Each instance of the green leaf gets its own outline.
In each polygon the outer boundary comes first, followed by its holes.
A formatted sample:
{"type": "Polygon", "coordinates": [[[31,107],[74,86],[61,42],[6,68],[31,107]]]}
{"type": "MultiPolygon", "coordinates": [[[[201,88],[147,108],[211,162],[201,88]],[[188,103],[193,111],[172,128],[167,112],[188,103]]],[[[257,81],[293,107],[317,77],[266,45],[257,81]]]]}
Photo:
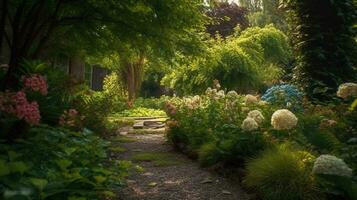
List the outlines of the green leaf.
{"type": "Polygon", "coordinates": [[[21,154],[19,154],[14,151],[8,151],[8,156],[10,161],[13,161],[17,158],[21,156],[21,154]]]}
{"type": "Polygon", "coordinates": [[[103,191],[102,194],[107,197],[115,197],[115,194],[111,191],[103,191]]]}
{"type": "Polygon", "coordinates": [[[357,108],[357,98],[356,98],[351,105],[350,110],[352,111],[357,108]]]}
{"type": "Polygon", "coordinates": [[[94,179],[99,183],[103,183],[107,178],[103,176],[99,176],[101,175],[97,176],[94,176],[94,179]]]}
{"type": "Polygon", "coordinates": [[[30,182],[40,190],[42,191],[44,188],[48,183],[49,182],[45,179],[35,178],[30,178],[30,182]]]}
{"type": "Polygon", "coordinates": [[[5,176],[9,174],[10,174],[9,166],[8,165],[4,160],[0,160],[0,176],[5,176]]]}
{"type": "Polygon", "coordinates": [[[73,148],[67,147],[65,148],[64,149],[64,150],[67,155],[71,155],[73,153],[77,150],[77,148],[73,148]]]}
{"type": "Polygon", "coordinates": [[[55,161],[58,166],[59,166],[61,170],[66,170],[72,163],[72,161],[65,159],[59,159],[61,160],[57,160],[55,161]]]}
{"type": "Polygon", "coordinates": [[[9,162],[9,165],[11,172],[16,173],[18,172],[22,174],[27,171],[30,167],[25,163],[21,161],[16,161],[18,162],[9,162]]]}
{"type": "Polygon", "coordinates": [[[80,197],[72,196],[73,197],[69,197],[68,200],[86,200],[88,199],[84,197],[80,197]]]}

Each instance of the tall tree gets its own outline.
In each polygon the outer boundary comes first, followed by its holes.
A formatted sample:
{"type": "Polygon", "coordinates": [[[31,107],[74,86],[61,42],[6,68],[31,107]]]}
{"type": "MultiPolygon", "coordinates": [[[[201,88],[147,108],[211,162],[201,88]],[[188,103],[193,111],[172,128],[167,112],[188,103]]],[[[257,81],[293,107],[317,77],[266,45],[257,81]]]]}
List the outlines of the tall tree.
{"type": "Polygon", "coordinates": [[[183,0],[178,2],[173,0],[159,0],[151,1],[141,0],[137,1],[125,0],[121,1],[111,0],[103,1],[81,0],[13,0],[7,2],[6,6],[1,10],[6,10],[5,15],[5,23],[1,24],[0,31],[4,30],[2,38],[8,39],[8,45],[11,54],[9,65],[10,66],[3,84],[3,89],[8,88],[18,81],[16,76],[19,72],[19,63],[24,59],[32,59],[39,58],[44,49],[47,50],[49,42],[53,42],[58,44],[59,34],[65,43],[71,43],[71,46],[82,45],[88,49],[95,49],[99,47],[111,48],[113,40],[119,40],[123,42],[139,40],[146,40],[148,44],[162,47],[162,53],[166,53],[180,41],[186,40],[186,43],[182,42],[180,44],[188,46],[192,38],[190,35],[194,29],[202,24],[204,17],[199,10],[203,2],[200,0],[183,0]],[[106,34],[111,31],[114,34],[106,34]],[[103,36],[108,36],[104,40],[103,36]]]}
{"type": "Polygon", "coordinates": [[[262,0],[239,0],[239,4],[240,6],[245,7],[251,12],[257,12],[262,10],[262,0]]]}
{"type": "Polygon", "coordinates": [[[357,12],[356,5],[353,0],[341,0],[337,1],[323,0],[290,0],[288,4],[293,39],[298,55],[298,64],[295,74],[298,82],[305,90],[309,98],[313,100],[324,101],[329,101],[337,89],[339,84],[350,81],[356,81],[357,51],[357,45],[354,38],[355,34],[351,26],[356,22],[357,12]]]}

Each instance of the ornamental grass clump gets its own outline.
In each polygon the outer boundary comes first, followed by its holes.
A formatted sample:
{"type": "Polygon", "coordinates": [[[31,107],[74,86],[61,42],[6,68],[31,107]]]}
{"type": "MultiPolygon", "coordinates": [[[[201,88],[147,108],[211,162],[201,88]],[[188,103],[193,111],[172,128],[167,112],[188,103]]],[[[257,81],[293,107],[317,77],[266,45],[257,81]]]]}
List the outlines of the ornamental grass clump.
{"type": "Polygon", "coordinates": [[[277,148],[267,150],[258,157],[249,161],[246,168],[247,172],[244,182],[249,188],[255,189],[263,200],[313,200],[322,199],[322,197],[317,189],[314,178],[311,174],[311,157],[312,155],[307,152],[293,150],[285,146],[281,146],[277,148]]]}
{"type": "Polygon", "coordinates": [[[293,128],[297,125],[298,119],[292,112],[286,109],[281,109],[274,112],[271,118],[271,125],[277,130],[289,130],[293,128]]]}

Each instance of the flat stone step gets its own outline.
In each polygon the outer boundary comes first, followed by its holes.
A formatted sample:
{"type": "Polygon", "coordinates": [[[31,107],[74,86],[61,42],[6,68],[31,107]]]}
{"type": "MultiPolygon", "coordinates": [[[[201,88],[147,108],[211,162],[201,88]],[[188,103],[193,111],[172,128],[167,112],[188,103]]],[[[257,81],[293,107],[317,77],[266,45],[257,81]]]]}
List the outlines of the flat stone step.
{"type": "Polygon", "coordinates": [[[142,120],[158,119],[168,118],[166,117],[168,116],[154,116],[152,117],[124,117],[127,119],[142,120]]]}
{"type": "Polygon", "coordinates": [[[144,127],[144,121],[138,121],[140,122],[136,122],[133,126],[134,129],[143,129],[144,127]]]}

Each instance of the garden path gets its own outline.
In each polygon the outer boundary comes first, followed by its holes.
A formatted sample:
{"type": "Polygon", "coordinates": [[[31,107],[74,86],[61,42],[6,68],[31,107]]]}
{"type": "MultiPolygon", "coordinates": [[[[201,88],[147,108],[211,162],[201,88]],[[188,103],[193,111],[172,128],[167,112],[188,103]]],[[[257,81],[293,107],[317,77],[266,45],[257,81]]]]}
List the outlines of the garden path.
{"type": "Polygon", "coordinates": [[[238,184],[220,176],[213,172],[202,168],[195,162],[191,160],[184,155],[179,153],[173,149],[166,139],[165,134],[129,134],[120,139],[116,144],[125,149],[125,152],[119,153],[115,153],[114,156],[122,160],[131,160],[144,169],[140,172],[133,172],[128,181],[128,186],[118,192],[118,200],[245,200],[250,199],[248,194],[243,191],[238,184]]]}

